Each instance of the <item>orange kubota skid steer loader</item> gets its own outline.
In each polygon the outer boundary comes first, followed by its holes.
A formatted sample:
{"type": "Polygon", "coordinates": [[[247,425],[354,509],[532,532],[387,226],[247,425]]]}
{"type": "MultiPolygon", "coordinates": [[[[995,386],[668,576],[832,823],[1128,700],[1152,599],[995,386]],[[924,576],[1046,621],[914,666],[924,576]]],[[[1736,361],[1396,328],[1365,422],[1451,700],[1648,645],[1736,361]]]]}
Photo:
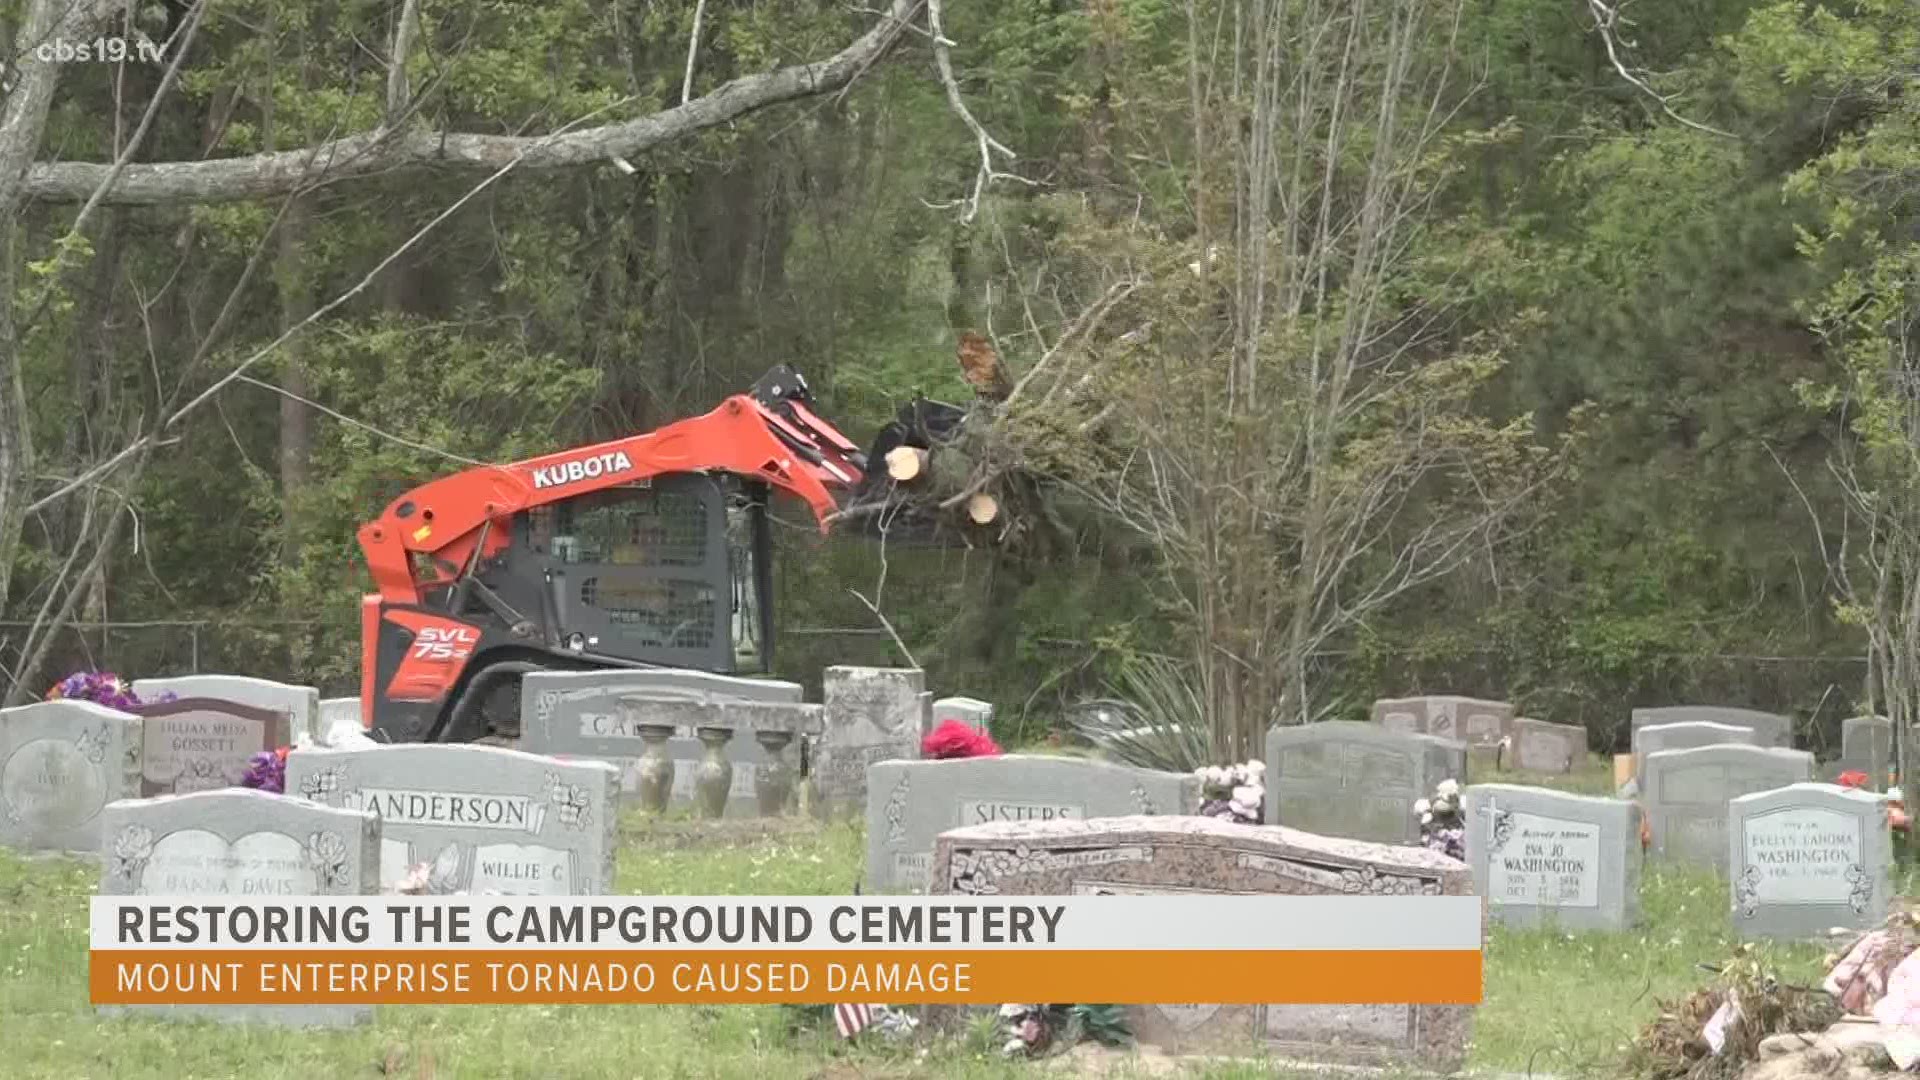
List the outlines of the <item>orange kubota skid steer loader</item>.
{"type": "Polygon", "coordinates": [[[377,590],[362,602],[362,717],[374,739],[385,742],[507,740],[519,734],[519,680],[527,671],[651,667],[693,668],[721,674],[769,671],[773,633],[768,498],[775,489],[804,499],[825,532],[836,512],[878,486],[868,480],[868,462],[903,444],[925,448],[960,421],[961,409],[917,398],[882,430],[869,456],[813,411],[807,383],[783,365],[711,412],[641,434],[506,465],[477,467],[430,482],[398,498],[358,533],[377,590]]]}

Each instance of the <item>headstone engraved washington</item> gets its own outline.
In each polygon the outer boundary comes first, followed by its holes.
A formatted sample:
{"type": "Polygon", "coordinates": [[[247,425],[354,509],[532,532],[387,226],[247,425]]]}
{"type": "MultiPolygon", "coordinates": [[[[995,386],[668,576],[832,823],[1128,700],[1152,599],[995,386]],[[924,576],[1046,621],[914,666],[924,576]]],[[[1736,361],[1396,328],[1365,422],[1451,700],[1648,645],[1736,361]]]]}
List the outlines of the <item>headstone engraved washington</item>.
{"type": "Polygon", "coordinates": [[[1887,790],[1892,766],[1892,724],[1886,717],[1861,716],[1845,719],[1842,723],[1842,749],[1839,765],[1841,771],[1858,771],[1867,774],[1867,790],[1879,792],[1887,790]]]}
{"type": "Polygon", "coordinates": [[[149,796],[211,790],[237,785],[244,776],[252,755],[289,744],[289,720],[285,712],[258,708],[223,699],[183,697],[175,700],[145,704],[133,710],[143,718],[142,794],[149,796]]]}
{"type": "Polygon", "coordinates": [[[602,762],[561,760],[494,746],[416,744],[353,750],[299,749],[289,754],[286,767],[287,793],[330,805],[371,812],[381,820],[379,878],[383,888],[395,886],[416,866],[426,865],[428,894],[605,895],[613,890],[615,808],[619,782],[617,770],[602,762]]]}
{"type": "Polygon", "coordinates": [[[1549,921],[1568,930],[1626,930],[1637,921],[1639,913],[1639,808],[1631,802],[1571,794],[1526,785],[1484,784],[1465,789],[1467,861],[1472,868],[1477,892],[1486,898],[1492,920],[1522,927],[1549,921]]]}
{"type": "MultiPolygon", "coordinates": [[[[113,802],[104,810],[102,896],[201,896],[235,898],[374,895],[378,892],[379,821],[370,813],[325,807],[308,801],[238,787],[224,790],[113,802]]],[[[372,1016],[371,1006],[343,1005],[259,1006],[192,1006],[99,1006],[99,1012],[278,1023],[293,1026],[337,1026],[364,1022],[372,1016]]]]}
{"type": "Polygon", "coordinates": [[[1522,771],[1551,774],[1563,774],[1571,771],[1586,759],[1587,751],[1587,734],[1584,728],[1576,725],[1558,724],[1530,718],[1516,717],[1513,722],[1513,749],[1509,765],[1522,771]]]}
{"type": "MultiPolygon", "coordinates": [[[[750,817],[762,814],[757,779],[773,758],[754,730],[791,731],[797,738],[819,732],[822,707],[802,703],[802,688],[796,683],[675,670],[533,673],[523,677],[521,700],[521,750],[567,758],[591,758],[607,762],[620,770],[623,795],[637,796],[640,782],[639,763],[647,747],[637,724],[643,721],[671,724],[676,732],[666,743],[667,756],[675,763],[670,805],[685,806],[694,802],[694,776],[706,750],[696,732],[699,727],[720,723],[733,726],[734,735],[723,748],[733,768],[726,817],[750,817]],[[628,699],[657,701],[654,718],[623,713],[621,702],[628,699]]],[[[779,758],[789,771],[797,770],[798,751],[784,747],[779,758]]]]}
{"type": "MultiPolygon", "coordinates": [[[[1133,817],[1005,823],[950,830],[934,846],[932,890],[936,894],[988,894],[999,896],[1127,895],[1182,893],[1349,895],[1369,894],[1472,895],[1471,873],[1464,864],[1428,850],[1339,840],[1279,827],[1238,825],[1207,817],[1133,817]]],[[[1278,1057],[1332,1064],[1423,1067],[1445,1072],[1462,1065],[1475,1011],[1470,1006],[1330,1006],[1193,1004],[1127,1007],[1131,1027],[1139,1041],[1178,1053],[1236,1050],[1257,1039],[1278,1057]]]]}
{"type": "Polygon", "coordinates": [[[1268,735],[1266,753],[1268,795],[1265,821],[1328,836],[1387,843],[1418,843],[1419,823],[1411,808],[1416,801],[1430,796],[1441,780],[1467,781],[1466,746],[1461,742],[1428,735],[1398,733],[1373,724],[1344,721],[1272,728],[1268,735]]]}
{"type": "Polygon", "coordinates": [[[1730,745],[1717,745],[1692,749],[1659,751],[1648,754],[1639,780],[1641,800],[1646,812],[1653,854],[1727,871],[1729,801],[1739,796],[1812,780],[1812,754],[1783,748],[1730,745]]]}
{"type": "Polygon", "coordinates": [[[1636,774],[1643,768],[1646,754],[1664,750],[1686,749],[1715,745],[1762,745],[1760,734],[1750,727],[1697,721],[1637,727],[1631,735],[1636,774]]]}
{"type": "Polygon", "coordinates": [[[816,797],[816,812],[822,816],[850,816],[865,808],[868,791],[867,769],[879,760],[918,760],[922,741],[931,728],[932,703],[922,670],[835,666],[826,668],[823,678],[824,729],[812,751],[809,782],[816,797]]]}
{"type": "Polygon", "coordinates": [[[93,853],[100,849],[102,811],[112,801],[141,795],[141,718],[89,702],[62,699],[0,710],[0,845],[22,851],[93,853]]]}
{"type": "Polygon", "coordinates": [[[1693,722],[1708,722],[1750,728],[1756,732],[1755,745],[1792,748],[1792,718],[1777,714],[1741,708],[1721,706],[1667,706],[1633,709],[1631,715],[1631,729],[1636,732],[1646,726],[1693,722]]]}
{"type": "Polygon", "coordinates": [[[1372,722],[1392,731],[1433,735],[1474,744],[1495,743],[1510,734],[1516,710],[1510,703],[1448,695],[1431,695],[1411,698],[1376,700],[1372,707],[1372,722]]]}
{"type": "Polygon", "coordinates": [[[297,738],[315,736],[321,700],[318,688],[244,676],[208,674],[134,680],[132,684],[133,693],[143,701],[151,701],[162,694],[170,692],[180,698],[205,698],[229,701],[254,708],[282,713],[286,718],[286,733],[280,745],[290,745],[297,738]]]}
{"type": "Polygon", "coordinates": [[[861,890],[876,893],[920,893],[926,890],[934,841],[940,833],[954,828],[1008,821],[1086,820],[1094,818],[1151,815],[1191,815],[1197,811],[1201,792],[1197,777],[1092,760],[1034,755],[1005,755],[964,759],[880,762],[870,768],[866,815],[867,863],[861,890]]]}
{"type": "Polygon", "coordinates": [[[1892,854],[1887,800],[1877,794],[1825,784],[1803,783],[1734,798],[1730,803],[1729,848],[1733,924],[1742,938],[1804,939],[1824,935],[1830,928],[1869,929],[1880,926],[1890,903],[1892,854]]]}

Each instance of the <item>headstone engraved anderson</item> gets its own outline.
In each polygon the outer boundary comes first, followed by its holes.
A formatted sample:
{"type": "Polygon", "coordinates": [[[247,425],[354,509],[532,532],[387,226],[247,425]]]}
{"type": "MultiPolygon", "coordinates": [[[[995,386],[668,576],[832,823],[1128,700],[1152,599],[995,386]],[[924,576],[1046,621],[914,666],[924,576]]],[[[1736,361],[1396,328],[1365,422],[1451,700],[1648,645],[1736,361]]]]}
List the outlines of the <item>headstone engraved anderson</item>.
{"type": "Polygon", "coordinates": [[[372,812],[382,821],[379,870],[382,887],[393,887],[417,865],[428,866],[428,894],[605,895],[613,889],[615,809],[619,781],[616,769],[600,761],[570,762],[492,746],[419,744],[355,750],[300,749],[287,756],[287,792],[331,805],[372,812]]]}

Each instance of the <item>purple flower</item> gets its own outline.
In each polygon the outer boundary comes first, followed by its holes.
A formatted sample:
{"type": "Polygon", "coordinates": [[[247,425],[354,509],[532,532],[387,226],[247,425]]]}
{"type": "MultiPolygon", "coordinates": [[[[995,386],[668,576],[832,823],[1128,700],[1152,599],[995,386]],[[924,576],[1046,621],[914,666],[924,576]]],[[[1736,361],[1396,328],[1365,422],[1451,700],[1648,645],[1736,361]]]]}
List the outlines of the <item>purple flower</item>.
{"type": "MultiPolygon", "coordinates": [[[[121,711],[131,711],[140,707],[143,703],[132,691],[130,685],[112,672],[83,672],[72,673],[55,685],[46,696],[48,700],[78,700],[91,702],[121,711]]],[[[165,691],[156,700],[160,702],[176,700],[177,694],[165,691]]]]}
{"type": "Polygon", "coordinates": [[[284,758],[272,750],[255,753],[250,759],[247,769],[239,786],[261,790],[276,794],[284,794],[285,780],[285,769],[284,758]]]}

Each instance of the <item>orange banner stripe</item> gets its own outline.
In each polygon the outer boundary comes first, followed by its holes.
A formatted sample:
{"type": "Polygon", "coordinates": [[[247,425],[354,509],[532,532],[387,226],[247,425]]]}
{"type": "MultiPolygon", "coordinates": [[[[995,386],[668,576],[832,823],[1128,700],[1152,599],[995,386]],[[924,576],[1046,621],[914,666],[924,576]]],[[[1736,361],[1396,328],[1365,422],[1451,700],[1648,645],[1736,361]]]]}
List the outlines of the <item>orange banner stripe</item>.
{"type": "Polygon", "coordinates": [[[109,950],[90,953],[91,1000],[96,1004],[433,1004],[791,1003],[875,1002],[899,1005],[1050,1001],[1123,1004],[1478,1004],[1483,991],[1480,951],[888,951],[884,952],[718,951],[605,952],[513,950],[427,950],[283,952],[256,950],[109,950]]]}

